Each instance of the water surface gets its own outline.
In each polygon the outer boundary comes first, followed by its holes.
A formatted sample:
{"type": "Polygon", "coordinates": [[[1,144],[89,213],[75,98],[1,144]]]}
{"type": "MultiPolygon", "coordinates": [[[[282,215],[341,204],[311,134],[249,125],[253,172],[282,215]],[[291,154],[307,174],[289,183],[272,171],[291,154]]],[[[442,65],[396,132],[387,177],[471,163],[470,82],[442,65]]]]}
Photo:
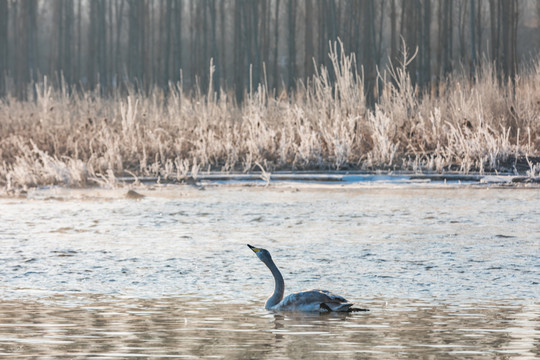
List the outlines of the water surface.
{"type": "Polygon", "coordinates": [[[263,311],[257,303],[231,304],[192,298],[126,299],[97,296],[85,296],[71,299],[67,305],[64,298],[35,302],[4,302],[0,307],[2,318],[0,325],[0,355],[17,357],[23,355],[39,358],[144,358],[151,357],[174,358],[262,358],[273,359],[309,357],[315,359],[338,358],[416,358],[428,356],[458,358],[469,357],[494,358],[536,358],[540,352],[538,333],[538,316],[540,309],[537,305],[516,305],[511,302],[463,304],[458,305],[425,303],[420,301],[371,299],[363,302],[371,308],[371,314],[338,315],[300,314],[275,314],[263,311]]]}
{"type": "Polygon", "coordinates": [[[434,356],[438,358],[540,357],[540,248],[539,244],[540,190],[533,188],[505,188],[446,185],[398,184],[341,185],[284,183],[265,187],[258,184],[206,186],[205,191],[191,186],[155,186],[136,189],[147,196],[139,201],[125,198],[125,190],[82,190],[48,189],[29,192],[27,198],[0,198],[0,356],[51,358],[185,357],[208,358],[329,358],[413,358],[434,356]],[[248,243],[269,249],[285,277],[287,292],[325,287],[372,311],[344,316],[312,314],[272,314],[262,308],[273,287],[271,274],[244,244],[248,243]]]}

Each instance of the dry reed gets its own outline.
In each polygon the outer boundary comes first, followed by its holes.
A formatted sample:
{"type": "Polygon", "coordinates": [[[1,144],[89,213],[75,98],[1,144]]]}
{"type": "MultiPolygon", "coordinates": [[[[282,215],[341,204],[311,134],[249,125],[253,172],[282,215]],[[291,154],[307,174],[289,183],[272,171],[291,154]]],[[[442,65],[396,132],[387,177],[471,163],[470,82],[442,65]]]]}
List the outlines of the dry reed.
{"type": "Polygon", "coordinates": [[[114,184],[118,176],[154,177],[179,181],[203,171],[246,172],[259,169],[266,171],[337,170],[341,169],[458,172],[520,172],[537,177],[540,146],[540,64],[521,71],[513,86],[499,83],[492,65],[484,63],[472,81],[465,73],[452,75],[434,91],[419,96],[405,69],[410,57],[405,53],[401,64],[378,76],[381,83],[379,102],[371,110],[366,104],[363,80],[353,56],[346,56],[337,43],[330,52],[335,79],[331,81],[328,69],[322,68],[305,84],[299,83],[296,93],[272,97],[264,85],[247,93],[245,102],[239,106],[224,90],[210,88],[207,94],[186,95],[180,84],[172,85],[166,95],[157,88],[148,96],[131,91],[126,97],[118,94],[102,98],[98,92],[82,93],[55,90],[46,80],[35,86],[35,99],[24,102],[9,98],[0,102],[0,186],[8,190],[55,184],[77,187],[98,183],[114,184]]]}

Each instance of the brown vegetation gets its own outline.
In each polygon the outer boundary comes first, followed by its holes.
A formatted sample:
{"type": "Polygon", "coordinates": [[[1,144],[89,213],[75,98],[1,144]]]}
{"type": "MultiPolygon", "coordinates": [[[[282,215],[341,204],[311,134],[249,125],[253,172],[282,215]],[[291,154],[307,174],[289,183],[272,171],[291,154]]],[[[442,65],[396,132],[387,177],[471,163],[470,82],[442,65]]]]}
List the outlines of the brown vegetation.
{"type": "Polygon", "coordinates": [[[248,93],[240,106],[223,90],[213,90],[210,71],[209,92],[185,94],[180,83],[166,94],[157,88],[146,96],[132,90],[128,96],[101,97],[98,91],[79,94],[55,90],[45,82],[35,85],[35,100],[21,101],[11,98],[0,102],[0,185],[8,190],[50,184],[85,186],[95,182],[113,182],[116,176],[157,176],[169,180],[181,180],[200,171],[248,172],[262,167],[268,170],[332,170],[341,169],[380,170],[483,172],[498,171],[537,173],[540,145],[540,63],[520,72],[512,86],[500,84],[491,65],[483,64],[472,81],[468,75],[450,77],[429,93],[420,94],[412,84],[405,67],[409,59],[404,55],[400,66],[381,74],[380,99],[372,109],[367,105],[362,79],[353,58],[334,48],[330,53],[335,81],[330,81],[328,69],[322,67],[308,83],[298,83],[296,92],[273,97],[263,85],[248,93]],[[525,161],[526,168],[519,167],[525,161]]]}

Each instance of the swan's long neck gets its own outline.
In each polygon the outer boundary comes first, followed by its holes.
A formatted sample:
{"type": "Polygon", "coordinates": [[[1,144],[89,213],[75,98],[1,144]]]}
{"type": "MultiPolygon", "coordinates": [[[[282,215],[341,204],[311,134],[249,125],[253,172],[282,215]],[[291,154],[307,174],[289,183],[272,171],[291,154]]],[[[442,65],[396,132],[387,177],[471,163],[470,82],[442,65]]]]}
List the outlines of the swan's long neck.
{"type": "Polygon", "coordinates": [[[275,287],[273,295],[268,299],[265,305],[265,309],[269,309],[279,303],[283,299],[285,287],[284,282],[282,275],[277,267],[271,258],[264,262],[270,270],[275,280],[275,287]]]}

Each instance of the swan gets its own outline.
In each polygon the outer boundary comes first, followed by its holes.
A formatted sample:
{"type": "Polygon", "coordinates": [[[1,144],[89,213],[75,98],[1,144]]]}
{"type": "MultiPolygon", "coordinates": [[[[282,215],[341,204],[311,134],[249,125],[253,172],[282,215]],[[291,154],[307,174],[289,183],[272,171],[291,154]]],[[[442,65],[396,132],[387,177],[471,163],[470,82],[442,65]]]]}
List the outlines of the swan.
{"type": "Polygon", "coordinates": [[[314,312],[340,312],[367,311],[367,309],[353,308],[353,303],[348,302],[345,298],[325,290],[318,289],[295,293],[291,294],[284,298],[284,288],[285,290],[284,280],[281,273],[273,261],[269,251],[265,249],[252,246],[248,244],[247,245],[270,270],[275,280],[275,287],[273,295],[266,301],[265,309],[275,311],[291,311],[314,312]]]}

